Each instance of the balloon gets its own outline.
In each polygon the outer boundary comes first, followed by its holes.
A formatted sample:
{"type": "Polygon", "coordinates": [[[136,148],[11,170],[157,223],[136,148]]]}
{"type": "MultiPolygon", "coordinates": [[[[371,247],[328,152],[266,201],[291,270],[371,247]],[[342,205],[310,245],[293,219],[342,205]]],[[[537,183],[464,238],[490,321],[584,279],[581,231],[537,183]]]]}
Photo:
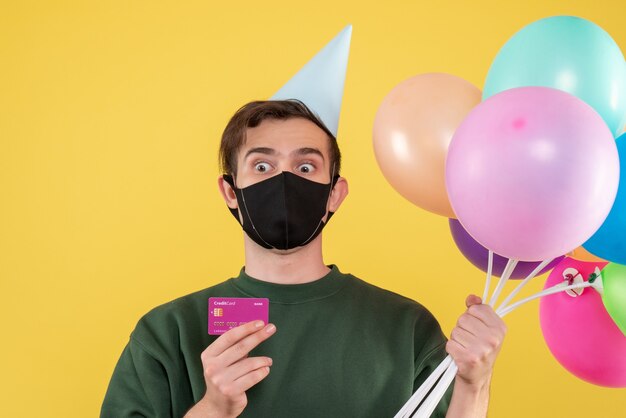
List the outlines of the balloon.
{"type": "Polygon", "coordinates": [[[451,204],[459,220],[467,231],[482,245],[505,257],[523,261],[531,261],[552,259],[569,252],[583,243],[599,228],[609,212],[617,191],[619,175],[619,160],[614,139],[603,120],[592,108],[576,97],[558,90],[544,87],[522,87],[502,92],[479,104],[459,126],[450,144],[446,165],[446,183],[451,204]]]}
{"type": "Polygon", "coordinates": [[[437,73],[429,73],[413,77],[397,85],[383,100],[376,114],[373,131],[373,142],[376,159],[386,179],[397,192],[414,204],[428,211],[448,217],[455,217],[450,206],[445,186],[445,159],[450,141],[455,130],[471,109],[481,101],[481,91],[465,80],[452,75],[437,73]]]}
{"type": "Polygon", "coordinates": [[[609,215],[599,229],[588,241],[583,244],[584,248],[596,255],[607,260],[621,264],[626,264],[626,133],[616,140],[620,160],[620,164],[623,168],[620,173],[619,187],[615,201],[609,215]]]}
{"type": "Polygon", "coordinates": [[[626,63],[619,47],[606,31],[592,22],[578,17],[568,16],[556,16],[539,20],[521,29],[501,48],[491,66],[485,84],[483,98],[487,98],[507,89],[524,86],[542,86],[556,88],[572,94],[583,100],[594,108],[604,119],[615,136],[626,121],[626,63]]]}
{"type": "MultiPolygon", "coordinates": [[[[579,296],[573,297],[563,292],[544,297],[540,301],[540,322],[543,335],[549,349],[558,362],[571,373],[588,382],[605,387],[626,387],[626,338],[604,308],[601,297],[595,289],[587,288],[579,296]]],[[[556,267],[548,277],[545,288],[564,282],[564,274],[571,273],[565,269],[574,269],[582,274],[577,279],[586,278],[594,271],[595,267],[602,268],[606,263],[581,262],[567,257],[556,267]]]]}
{"type": "Polygon", "coordinates": [[[588,251],[582,246],[580,246],[574,250],[570,253],[568,255],[573,258],[580,261],[601,262],[605,262],[607,261],[592,254],[588,251]]]}
{"type": "MultiPolygon", "coordinates": [[[[455,243],[463,255],[475,266],[485,272],[488,270],[488,250],[473,239],[457,219],[449,219],[449,226],[455,243]]],[[[535,269],[540,262],[519,262],[516,266],[509,279],[524,279],[535,269]]],[[[496,277],[501,275],[507,263],[508,259],[494,253],[492,272],[496,277]]],[[[546,266],[538,275],[540,275],[550,270],[562,260],[563,256],[555,259],[546,266]]]]}
{"type": "MultiPolygon", "coordinates": [[[[626,338],[626,266],[614,263],[609,263],[602,271],[602,281],[604,289],[602,297],[605,307],[609,314],[620,329],[626,338]]],[[[626,356],[626,352],[622,354],[626,356]]]]}

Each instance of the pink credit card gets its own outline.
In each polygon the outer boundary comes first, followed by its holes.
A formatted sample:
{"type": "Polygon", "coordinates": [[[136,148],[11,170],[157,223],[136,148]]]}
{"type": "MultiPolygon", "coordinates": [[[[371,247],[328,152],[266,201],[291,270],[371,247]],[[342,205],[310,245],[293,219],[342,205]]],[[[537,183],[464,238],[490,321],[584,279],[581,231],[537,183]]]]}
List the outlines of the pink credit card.
{"type": "Polygon", "coordinates": [[[224,333],[233,328],[251,321],[258,320],[263,320],[266,325],[269,319],[269,298],[243,298],[221,297],[210,297],[208,303],[208,333],[211,335],[219,335],[224,333]]]}

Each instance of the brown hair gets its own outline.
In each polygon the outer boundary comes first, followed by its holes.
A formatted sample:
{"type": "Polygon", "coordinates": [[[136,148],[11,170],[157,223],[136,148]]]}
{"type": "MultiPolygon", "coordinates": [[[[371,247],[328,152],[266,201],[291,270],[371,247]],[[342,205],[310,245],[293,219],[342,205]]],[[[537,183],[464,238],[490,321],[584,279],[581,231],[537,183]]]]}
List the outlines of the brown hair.
{"type": "Polygon", "coordinates": [[[219,151],[219,163],[223,174],[235,174],[237,169],[237,153],[246,140],[246,129],[257,127],[264,119],[277,119],[282,120],[292,118],[304,118],[314,123],[326,133],[329,139],[329,147],[330,165],[331,171],[334,163],[334,174],[339,174],[341,166],[341,155],[335,137],[324,124],[318,116],[299,100],[295,99],[283,100],[253,101],[241,107],[232,117],[228,123],[222,135],[219,151]]]}

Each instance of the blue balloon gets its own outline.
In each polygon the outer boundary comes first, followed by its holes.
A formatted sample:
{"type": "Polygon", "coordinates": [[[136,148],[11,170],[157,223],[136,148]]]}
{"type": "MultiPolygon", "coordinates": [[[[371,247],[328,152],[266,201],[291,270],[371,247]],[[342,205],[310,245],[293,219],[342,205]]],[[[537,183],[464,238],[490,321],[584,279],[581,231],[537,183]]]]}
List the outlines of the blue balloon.
{"type": "Polygon", "coordinates": [[[539,20],[526,26],[519,31],[502,47],[492,64],[488,73],[483,91],[483,100],[502,91],[516,87],[531,86],[543,86],[559,89],[578,97],[594,108],[604,119],[615,137],[621,132],[626,120],[626,63],[619,47],[609,34],[596,24],[582,18],[570,16],[556,16],[539,20]]]}
{"type": "Polygon", "coordinates": [[[620,136],[616,141],[620,162],[620,178],[617,196],[610,212],[605,221],[599,229],[583,246],[586,250],[599,257],[615,263],[626,265],[626,133],[620,136]]]}

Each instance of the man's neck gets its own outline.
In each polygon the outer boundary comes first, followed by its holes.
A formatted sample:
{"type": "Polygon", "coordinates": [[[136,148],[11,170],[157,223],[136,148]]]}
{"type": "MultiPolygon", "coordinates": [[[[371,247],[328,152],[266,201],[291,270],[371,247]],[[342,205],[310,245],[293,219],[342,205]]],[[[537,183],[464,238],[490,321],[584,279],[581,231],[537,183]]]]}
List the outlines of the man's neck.
{"type": "Polygon", "coordinates": [[[321,233],[314,240],[305,246],[284,253],[273,250],[268,250],[259,246],[244,234],[245,260],[245,270],[246,274],[256,279],[279,284],[300,284],[314,281],[326,275],[330,270],[323,262],[321,243],[321,233]]]}

